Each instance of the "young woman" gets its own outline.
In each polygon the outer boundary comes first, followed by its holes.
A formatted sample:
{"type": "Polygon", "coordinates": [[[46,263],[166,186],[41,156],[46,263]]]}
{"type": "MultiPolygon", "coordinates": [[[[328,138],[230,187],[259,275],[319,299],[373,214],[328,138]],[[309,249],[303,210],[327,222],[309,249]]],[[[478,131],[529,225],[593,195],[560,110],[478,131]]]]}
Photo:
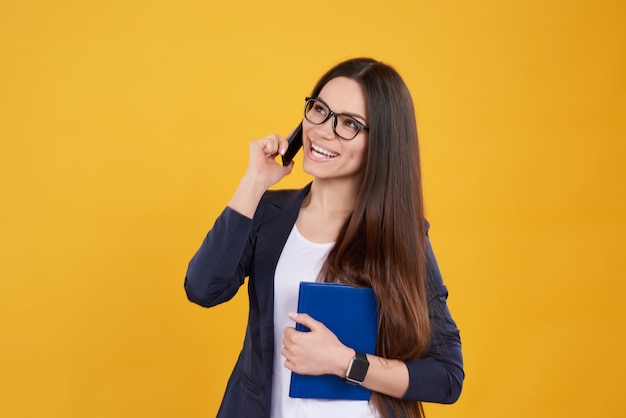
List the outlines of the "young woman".
{"type": "Polygon", "coordinates": [[[417,132],[413,103],[405,83],[393,68],[371,59],[361,58],[339,63],[322,77],[305,103],[303,126],[303,169],[315,179],[301,190],[267,190],[292,171],[293,162],[284,167],[274,159],[285,152],[287,140],[275,134],[251,143],[248,168],[232,198],[189,264],[184,287],[190,300],[208,308],[231,299],[248,276],[249,318],[242,352],[230,377],[218,417],[243,417],[423,417],[422,402],[454,403],[460,394],[464,377],[459,333],[446,305],[447,294],[427,236],[428,225],[424,217],[417,132]],[[372,391],[371,401],[295,399],[288,397],[290,372],[308,375],[334,374],[345,379],[356,350],[343,344],[320,322],[305,314],[296,314],[299,282],[316,280],[373,288],[380,313],[376,355],[366,355],[369,366],[361,384],[372,391]],[[308,327],[312,332],[295,331],[294,322],[308,327]]]}

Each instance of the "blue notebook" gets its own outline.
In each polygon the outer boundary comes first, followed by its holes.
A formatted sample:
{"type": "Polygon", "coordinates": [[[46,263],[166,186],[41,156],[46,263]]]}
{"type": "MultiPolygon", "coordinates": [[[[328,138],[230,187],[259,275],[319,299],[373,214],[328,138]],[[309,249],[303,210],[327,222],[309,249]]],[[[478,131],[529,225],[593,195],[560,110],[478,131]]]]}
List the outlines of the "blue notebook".
{"type": "MultiPolygon", "coordinates": [[[[298,305],[298,313],[306,313],[316,320],[321,322],[335,334],[343,344],[358,351],[370,354],[375,354],[378,320],[378,312],[374,293],[371,288],[358,288],[340,284],[313,282],[300,282],[298,305]]],[[[340,377],[333,375],[325,375],[317,376],[301,375],[292,372],[289,396],[295,398],[333,399],[354,400],[369,400],[371,394],[370,390],[360,386],[355,386],[347,383],[340,377]]],[[[309,329],[297,323],[295,328],[300,331],[310,331],[309,329]]]]}

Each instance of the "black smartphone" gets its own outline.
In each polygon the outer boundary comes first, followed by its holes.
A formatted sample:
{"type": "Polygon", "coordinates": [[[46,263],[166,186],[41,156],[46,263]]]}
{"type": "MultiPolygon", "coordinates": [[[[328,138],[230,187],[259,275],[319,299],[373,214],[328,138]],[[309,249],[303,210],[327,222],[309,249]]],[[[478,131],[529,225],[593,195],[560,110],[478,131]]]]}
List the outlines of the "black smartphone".
{"type": "Polygon", "coordinates": [[[283,166],[287,166],[292,160],[297,153],[303,145],[302,130],[302,123],[300,123],[288,140],[288,147],[285,153],[282,157],[282,162],[283,166]]]}

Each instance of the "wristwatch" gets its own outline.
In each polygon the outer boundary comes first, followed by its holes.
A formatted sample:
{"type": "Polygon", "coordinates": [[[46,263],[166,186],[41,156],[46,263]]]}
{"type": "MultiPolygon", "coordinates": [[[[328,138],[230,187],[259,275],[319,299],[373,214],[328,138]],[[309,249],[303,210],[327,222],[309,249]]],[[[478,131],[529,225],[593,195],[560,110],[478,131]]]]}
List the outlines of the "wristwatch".
{"type": "Polygon", "coordinates": [[[369,362],[367,358],[366,354],[359,352],[355,352],[355,356],[351,359],[345,380],[347,383],[355,385],[360,385],[364,382],[369,366],[369,362]]]}

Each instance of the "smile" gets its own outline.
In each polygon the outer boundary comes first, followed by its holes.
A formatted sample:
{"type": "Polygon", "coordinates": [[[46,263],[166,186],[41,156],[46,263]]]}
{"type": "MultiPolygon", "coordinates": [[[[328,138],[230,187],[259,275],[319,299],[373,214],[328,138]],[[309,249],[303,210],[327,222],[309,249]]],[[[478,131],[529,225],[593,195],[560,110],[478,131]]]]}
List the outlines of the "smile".
{"type": "Polygon", "coordinates": [[[333,158],[338,156],[340,154],[332,152],[314,144],[315,143],[311,143],[311,151],[313,155],[319,158],[333,158]]]}

